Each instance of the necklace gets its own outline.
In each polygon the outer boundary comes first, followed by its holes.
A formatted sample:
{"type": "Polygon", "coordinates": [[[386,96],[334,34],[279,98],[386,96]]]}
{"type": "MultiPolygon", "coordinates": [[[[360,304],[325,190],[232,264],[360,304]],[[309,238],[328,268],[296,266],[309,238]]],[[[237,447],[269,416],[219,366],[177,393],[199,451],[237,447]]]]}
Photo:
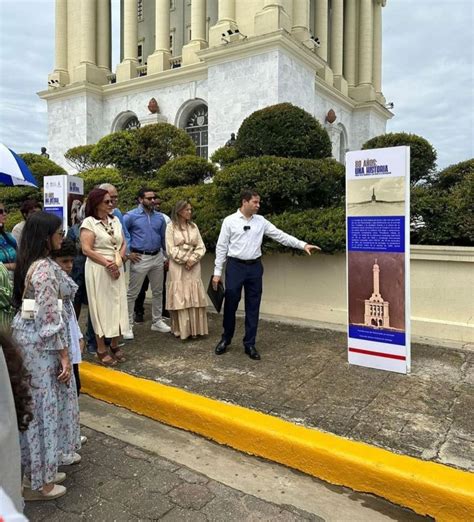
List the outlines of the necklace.
{"type": "Polygon", "coordinates": [[[110,237],[114,250],[117,250],[117,241],[115,237],[113,224],[108,222],[106,223],[105,224],[102,220],[101,223],[106,232],[110,237]]]}

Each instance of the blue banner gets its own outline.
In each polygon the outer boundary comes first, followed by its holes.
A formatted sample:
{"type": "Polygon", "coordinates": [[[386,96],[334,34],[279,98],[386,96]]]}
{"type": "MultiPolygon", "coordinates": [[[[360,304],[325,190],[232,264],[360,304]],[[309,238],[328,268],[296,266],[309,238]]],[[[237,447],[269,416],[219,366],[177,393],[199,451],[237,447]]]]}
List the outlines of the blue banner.
{"type": "Polygon", "coordinates": [[[362,216],[358,217],[348,217],[348,251],[363,251],[405,253],[405,218],[402,216],[362,216]]]}
{"type": "Polygon", "coordinates": [[[383,343],[399,345],[405,345],[406,337],[405,332],[398,332],[391,330],[369,328],[361,326],[357,326],[350,324],[349,327],[349,337],[355,339],[359,339],[383,343]]]}

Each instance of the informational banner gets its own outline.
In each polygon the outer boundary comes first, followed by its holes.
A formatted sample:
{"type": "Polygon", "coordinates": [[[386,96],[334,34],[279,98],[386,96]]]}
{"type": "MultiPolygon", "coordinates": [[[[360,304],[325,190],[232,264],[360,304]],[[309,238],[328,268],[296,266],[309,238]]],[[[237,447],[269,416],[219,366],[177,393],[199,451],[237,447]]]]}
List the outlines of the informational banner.
{"type": "Polygon", "coordinates": [[[64,230],[80,221],[80,213],[84,200],[84,191],[83,180],[79,177],[64,175],[48,176],[44,178],[44,211],[57,215],[63,222],[64,230]]]}
{"type": "Polygon", "coordinates": [[[346,204],[348,315],[348,359],[351,364],[408,374],[411,365],[410,342],[410,236],[409,231],[410,209],[410,147],[394,147],[350,152],[346,153],[346,204]]]}

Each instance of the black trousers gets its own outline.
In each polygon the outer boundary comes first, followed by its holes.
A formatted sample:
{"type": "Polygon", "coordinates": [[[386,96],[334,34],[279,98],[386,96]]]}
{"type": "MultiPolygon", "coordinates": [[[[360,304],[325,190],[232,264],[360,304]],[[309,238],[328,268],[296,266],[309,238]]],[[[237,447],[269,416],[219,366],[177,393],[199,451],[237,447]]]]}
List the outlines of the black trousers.
{"type": "Polygon", "coordinates": [[[226,266],[225,279],[226,288],[225,293],[223,325],[224,331],[221,339],[229,345],[235,332],[236,312],[240,301],[243,287],[245,294],[245,335],[243,341],[244,347],[255,346],[259,317],[262,289],[263,266],[260,260],[252,264],[244,264],[232,258],[228,258],[226,266]]]}

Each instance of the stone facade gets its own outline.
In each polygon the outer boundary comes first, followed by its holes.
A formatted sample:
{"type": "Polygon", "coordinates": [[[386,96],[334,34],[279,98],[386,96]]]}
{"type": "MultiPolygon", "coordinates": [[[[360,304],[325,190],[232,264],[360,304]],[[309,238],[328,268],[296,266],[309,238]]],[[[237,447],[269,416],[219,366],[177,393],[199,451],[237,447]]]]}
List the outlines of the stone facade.
{"type": "MultiPolygon", "coordinates": [[[[116,75],[107,69],[106,51],[108,43],[98,32],[92,42],[92,32],[110,24],[109,0],[57,0],[56,67],[49,77],[49,89],[39,94],[48,104],[49,125],[48,146],[52,159],[68,169],[63,155],[70,147],[97,142],[104,135],[122,128],[128,117],[136,116],[142,125],[157,121],[166,121],[183,128],[189,116],[196,107],[205,105],[208,112],[208,155],[227,141],[232,132],[237,132],[242,120],[256,110],[275,103],[290,102],[313,114],[328,130],[336,159],[344,162],[345,151],[356,149],[369,138],[384,132],[386,123],[391,114],[385,107],[383,97],[372,84],[359,84],[355,56],[367,46],[367,39],[357,35],[355,48],[340,45],[354,13],[346,14],[344,29],[331,20],[332,10],[315,9],[315,2],[308,0],[256,1],[246,8],[246,0],[175,0],[170,3],[170,17],[165,22],[154,15],[167,9],[169,0],[147,0],[142,2],[142,11],[138,0],[122,0],[122,56],[116,75]],[[328,39],[320,49],[310,35],[318,26],[316,16],[328,16],[328,39]],[[352,60],[350,88],[343,76],[333,74],[331,63],[339,73],[341,61],[330,57],[344,48],[344,66],[352,60]],[[150,98],[156,98],[160,109],[159,117],[152,117],[147,108],[150,98]],[[71,13],[78,17],[77,28],[66,31],[71,13]],[[331,108],[337,115],[331,124],[325,119],[331,108]],[[173,36],[173,49],[167,48],[167,33],[173,36]],[[97,20],[93,18],[95,2],[100,2],[97,20]],[[83,35],[82,45],[78,44],[78,28],[83,35]]],[[[381,7],[381,0],[363,0],[366,13],[371,4],[374,10],[381,7]]],[[[380,55],[374,31],[372,55],[380,55]]],[[[368,67],[366,59],[360,74],[366,80],[368,67]]],[[[374,80],[379,77],[375,60],[372,65],[374,80]]],[[[317,0],[319,6],[328,0],[317,0]]]]}

